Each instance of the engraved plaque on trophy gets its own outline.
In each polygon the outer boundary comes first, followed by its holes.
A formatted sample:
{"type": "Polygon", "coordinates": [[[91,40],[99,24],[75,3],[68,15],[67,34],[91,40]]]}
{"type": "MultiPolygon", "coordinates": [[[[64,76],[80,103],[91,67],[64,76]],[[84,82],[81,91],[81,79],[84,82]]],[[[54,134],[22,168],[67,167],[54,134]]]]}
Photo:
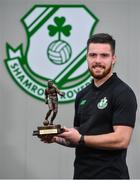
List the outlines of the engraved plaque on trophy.
{"type": "Polygon", "coordinates": [[[37,136],[52,135],[58,134],[63,132],[63,127],[62,129],[60,124],[53,124],[53,122],[57,114],[58,110],[58,99],[57,95],[60,94],[58,95],[64,96],[64,95],[54,84],[51,80],[48,80],[48,86],[46,90],[45,91],[45,103],[48,105],[49,109],[47,113],[44,121],[43,122],[43,126],[38,126],[36,131],[35,129],[33,132],[33,136],[37,136]],[[49,118],[50,116],[50,121],[48,120],[49,118]]]}
{"type": "Polygon", "coordinates": [[[35,135],[39,136],[42,135],[40,136],[47,135],[53,135],[58,134],[63,132],[63,127],[62,129],[60,124],[56,124],[58,125],[54,125],[40,126],[37,128],[38,129],[33,131],[33,136],[37,136],[35,135]]]}

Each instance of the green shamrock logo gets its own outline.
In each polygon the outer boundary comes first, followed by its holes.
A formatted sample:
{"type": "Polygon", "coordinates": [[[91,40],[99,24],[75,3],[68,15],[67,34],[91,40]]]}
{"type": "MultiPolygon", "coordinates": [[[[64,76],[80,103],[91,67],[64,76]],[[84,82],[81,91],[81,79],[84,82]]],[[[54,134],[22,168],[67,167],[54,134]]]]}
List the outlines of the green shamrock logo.
{"type": "Polygon", "coordinates": [[[56,25],[57,26],[53,25],[49,25],[48,28],[50,37],[51,36],[53,36],[58,33],[58,40],[61,40],[61,33],[63,33],[63,35],[68,36],[66,37],[70,36],[70,32],[72,28],[72,26],[70,25],[64,25],[65,23],[65,17],[56,17],[55,16],[54,21],[56,25]]]}
{"type": "Polygon", "coordinates": [[[48,26],[49,35],[52,36],[56,36],[54,35],[58,34],[58,39],[54,41],[48,46],[47,53],[49,60],[55,64],[60,65],[64,64],[70,60],[72,53],[71,47],[66,41],[62,40],[62,34],[67,37],[71,35],[72,26],[70,25],[65,25],[65,21],[66,21],[65,17],[55,17],[54,20],[55,25],[52,25],[52,24],[48,26]]]}

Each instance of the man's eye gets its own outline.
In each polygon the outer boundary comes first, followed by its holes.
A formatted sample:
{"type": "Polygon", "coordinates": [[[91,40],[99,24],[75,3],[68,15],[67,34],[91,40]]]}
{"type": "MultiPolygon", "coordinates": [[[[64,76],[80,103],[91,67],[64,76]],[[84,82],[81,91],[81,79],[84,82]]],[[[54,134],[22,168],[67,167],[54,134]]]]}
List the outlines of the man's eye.
{"type": "Polygon", "coordinates": [[[91,57],[95,57],[98,56],[94,53],[89,53],[89,56],[91,57]]]}
{"type": "Polygon", "coordinates": [[[100,55],[104,58],[107,57],[109,57],[109,54],[104,53],[100,55]]]}

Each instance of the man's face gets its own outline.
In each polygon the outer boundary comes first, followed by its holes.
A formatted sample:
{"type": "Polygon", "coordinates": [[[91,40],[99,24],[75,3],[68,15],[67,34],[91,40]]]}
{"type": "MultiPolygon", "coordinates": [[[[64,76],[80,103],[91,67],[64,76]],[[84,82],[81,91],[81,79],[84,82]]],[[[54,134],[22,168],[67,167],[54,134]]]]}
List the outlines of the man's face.
{"type": "Polygon", "coordinates": [[[114,56],[112,53],[111,46],[108,44],[95,43],[91,43],[88,48],[87,55],[87,57],[88,67],[93,77],[98,80],[103,78],[112,74],[112,67],[116,60],[115,54],[114,56]]]}
{"type": "Polygon", "coordinates": [[[48,80],[48,87],[52,87],[53,86],[53,82],[50,80],[48,80]]]}

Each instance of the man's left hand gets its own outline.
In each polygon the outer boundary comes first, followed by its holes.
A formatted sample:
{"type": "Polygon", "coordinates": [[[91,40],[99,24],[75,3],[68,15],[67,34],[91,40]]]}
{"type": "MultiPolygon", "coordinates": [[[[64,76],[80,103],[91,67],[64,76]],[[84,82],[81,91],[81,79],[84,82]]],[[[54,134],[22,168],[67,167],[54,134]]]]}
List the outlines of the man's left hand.
{"type": "Polygon", "coordinates": [[[70,141],[72,143],[76,145],[80,144],[79,143],[80,137],[81,139],[81,134],[79,133],[77,129],[73,128],[64,128],[64,132],[58,135],[58,136],[70,141]]]}

